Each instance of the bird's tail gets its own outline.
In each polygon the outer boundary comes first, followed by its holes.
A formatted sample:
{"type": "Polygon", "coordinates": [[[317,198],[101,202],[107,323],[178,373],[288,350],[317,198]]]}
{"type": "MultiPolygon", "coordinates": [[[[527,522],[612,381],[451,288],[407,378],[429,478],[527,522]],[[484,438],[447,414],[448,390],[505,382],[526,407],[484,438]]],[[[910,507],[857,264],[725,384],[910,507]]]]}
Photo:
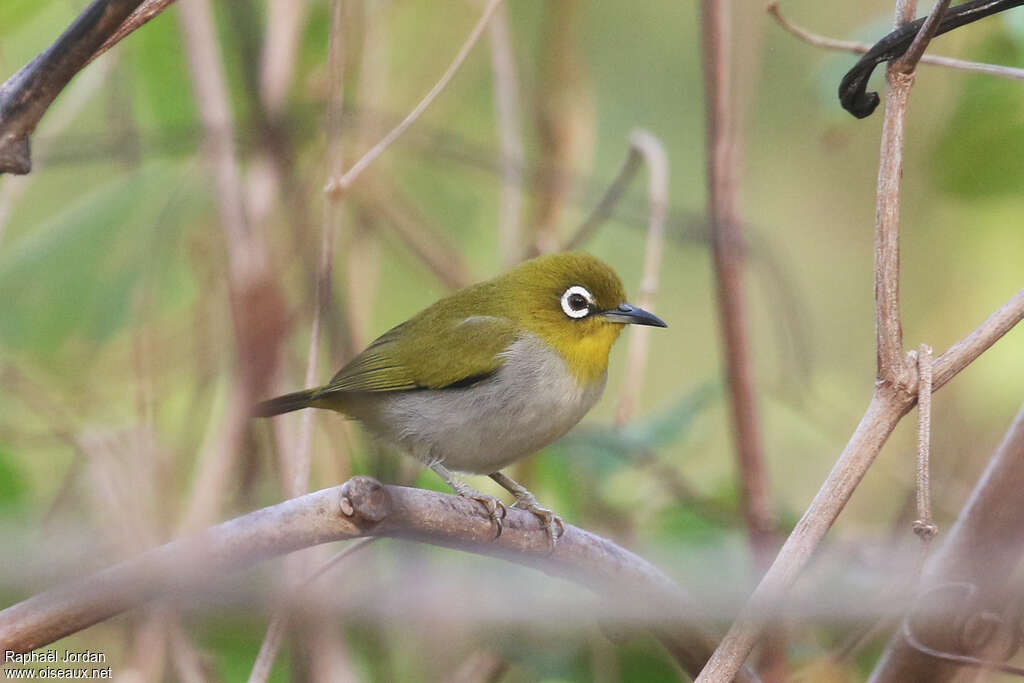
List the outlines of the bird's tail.
{"type": "Polygon", "coordinates": [[[256,417],[268,417],[290,412],[309,407],[314,406],[314,397],[319,389],[309,389],[286,394],[259,403],[253,408],[252,415],[256,417]]]}

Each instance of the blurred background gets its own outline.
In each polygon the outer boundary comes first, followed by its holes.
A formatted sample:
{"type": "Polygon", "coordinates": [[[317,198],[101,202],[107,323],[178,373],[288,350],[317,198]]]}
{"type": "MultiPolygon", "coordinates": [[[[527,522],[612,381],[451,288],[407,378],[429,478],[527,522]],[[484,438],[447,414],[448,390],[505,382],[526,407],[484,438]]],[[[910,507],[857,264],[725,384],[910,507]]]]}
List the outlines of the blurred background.
{"type": "MultiPolygon", "coordinates": [[[[302,416],[242,426],[231,408],[304,384],[324,222],[334,226],[332,297],[320,331],[318,383],[379,334],[456,287],[495,275],[533,251],[563,245],[601,198],[626,158],[630,131],[644,128],[662,140],[670,168],[669,219],[655,310],[670,326],[651,335],[649,360],[632,416],[616,426],[628,344],[614,349],[605,398],[570,435],[512,471],[566,521],[613,539],[658,564],[707,606],[714,625],[725,626],[756,578],[742,518],[706,224],[705,126],[697,4],[510,0],[437,102],[336,202],[325,199],[330,154],[346,169],[409,112],[446,69],[483,9],[483,2],[342,1],[334,70],[327,63],[332,7],[324,0],[214,0],[215,42],[226,76],[234,155],[246,234],[259,256],[262,289],[238,292],[238,249],[222,219],[224,194],[210,158],[183,7],[173,6],[81,72],[56,102],[33,137],[33,174],[0,178],[0,559],[0,604],[4,605],[197,527],[285,499],[286,450],[301,449],[302,416]],[[343,114],[328,125],[332,92],[343,114]]],[[[834,91],[855,57],[814,48],[785,33],[757,3],[735,7],[732,51],[740,126],[740,204],[749,243],[747,280],[749,329],[773,508],[783,537],[814,495],[870,399],[874,372],[872,268],[874,204],[881,114],[859,122],[840,109],[834,91]]],[[[653,640],[607,638],[598,599],[569,584],[494,560],[382,540],[317,582],[329,610],[290,629],[270,680],[660,681],[677,675],[674,663],[653,640]]],[[[1022,285],[1024,102],[1017,82],[923,65],[911,98],[902,202],[902,303],[906,345],[930,344],[939,353],[974,327],[1022,285]]],[[[914,426],[902,424],[844,512],[796,598],[786,652],[793,672],[814,666],[883,614],[862,596],[884,594],[888,573],[912,549],[914,426]],[[860,614],[842,594],[860,597],[860,614]]],[[[253,665],[281,580],[281,563],[269,563],[182,603],[140,610],[72,636],[61,647],[104,651],[121,680],[241,680],[253,665]]],[[[1024,336],[1013,332],[936,396],[933,421],[933,488],[938,525],[946,530],[1022,400],[1024,336]]],[[[311,491],[365,472],[383,481],[444,490],[442,482],[404,455],[388,452],[334,413],[313,414],[311,491]]],[[[84,6],[71,0],[5,0],[0,6],[0,70],[6,78],[51,43],[84,6]]],[[[646,172],[641,172],[611,216],[583,246],[616,268],[632,295],[640,288],[647,227],[646,172]]],[[[890,29],[891,2],[827,3],[791,0],[780,7],[792,21],[828,36],[872,42],[890,29]]],[[[1022,63],[1024,14],[1018,10],[936,39],[932,52],[1007,65],[1022,63]]],[[[871,670],[888,633],[860,643],[833,673],[856,681],[871,670]]]]}

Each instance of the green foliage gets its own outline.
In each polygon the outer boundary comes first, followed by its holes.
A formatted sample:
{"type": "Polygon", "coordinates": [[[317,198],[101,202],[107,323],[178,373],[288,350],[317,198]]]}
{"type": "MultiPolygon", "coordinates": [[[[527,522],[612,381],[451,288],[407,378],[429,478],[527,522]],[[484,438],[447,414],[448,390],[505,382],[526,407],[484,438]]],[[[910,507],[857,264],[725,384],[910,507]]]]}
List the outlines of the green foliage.
{"type": "MultiPolygon", "coordinates": [[[[1003,196],[1020,196],[1020,178],[1024,172],[1024,102],[1021,98],[1019,82],[1001,78],[977,76],[967,80],[957,96],[956,105],[941,138],[934,148],[934,162],[928,166],[936,182],[944,191],[962,198],[975,200],[1003,196]]],[[[976,59],[997,64],[1017,64],[1021,58],[1021,43],[1001,32],[990,35],[985,41],[976,59]]]]}
{"type": "Polygon", "coordinates": [[[679,680],[679,669],[668,659],[664,650],[653,641],[649,640],[632,640],[618,648],[619,677],[623,681],[651,682],[679,680]]]}
{"type": "Polygon", "coordinates": [[[19,507],[25,499],[27,491],[25,487],[26,483],[21,470],[12,452],[6,448],[4,444],[0,443],[0,512],[7,512],[19,507]]]}
{"type": "MultiPolygon", "coordinates": [[[[211,618],[192,628],[199,634],[202,646],[213,658],[214,669],[219,675],[220,680],[229,681],[242,681],[247,680],[262,642],[266,624],[263,620],[225,616],[211,616],[211,618]]],[[[289,675],[289,649],[286,642],[276,658],[268,679],[269,683],[281,683],[292,679],[289,675]]]]}
{"type": "Polygon", "coordinates": [[[567,455],[593,469],[596,476],[605,476],[627,464],[638,455],[649,456],[658,449],[675,443],[684,437],[698,416],[703,413],[720,392],[720,384],[716,381],[710,381],[699,385],[681,396],[661,413],[645,420],[634,420],[622,427],[585,425],[577,428],[557,442],[552,448],[564,451],[567,455]]]}
{"type": "Polygon", "coordinates": [[[0,319],[0,342],[20,351],[46,358],[73,336],[92,344],[103,343],[128,321],[135,286],[143,275],[148,276],[174,242],[186,212],[178,205],[174,211],[163,211],[173,199],[173,188],[182,180],[173,167],[157,165],[145,170],[115,177],[71,202],[66,208],[0,253],[0,292],[4,292],[5,310],[0,319]]]}
{"type": "Polygon", "coordinates": [[[180,145],[180,138],[187,136],[198,142],[198,136],[189,134],[198,128],[198,119],[177,18],[171,13],[162,13],[118,48],[130,50],[131,59],[127,61],[132,70],[131,88],[138,125],[143,132],[144,145],[148,138],[157,137],[151,142],[174,154],[190,151],[195,145],[180,145]],[[165,144],[168,140],[175,144],[165,144]]]}

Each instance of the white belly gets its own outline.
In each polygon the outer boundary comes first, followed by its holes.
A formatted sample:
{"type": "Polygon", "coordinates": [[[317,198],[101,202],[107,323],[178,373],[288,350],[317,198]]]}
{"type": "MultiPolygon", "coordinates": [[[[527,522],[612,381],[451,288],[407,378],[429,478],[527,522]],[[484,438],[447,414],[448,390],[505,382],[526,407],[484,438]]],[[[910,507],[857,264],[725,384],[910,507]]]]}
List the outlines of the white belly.
{"type": "Polygon", "coordinates": [[[359,416],[370,430],[426,463],[439,462],[456,471],[488,474],[537,451],[562,436],[582,418],[596,402],[604,389],[605,375],[589,386],[579,385],[557,353],[535,337],[527,336],[513,343],[503,354],[506,360],[495,376],[469,387],[456,389],[426,390],[381,394],[372,413],[359,416]]]}

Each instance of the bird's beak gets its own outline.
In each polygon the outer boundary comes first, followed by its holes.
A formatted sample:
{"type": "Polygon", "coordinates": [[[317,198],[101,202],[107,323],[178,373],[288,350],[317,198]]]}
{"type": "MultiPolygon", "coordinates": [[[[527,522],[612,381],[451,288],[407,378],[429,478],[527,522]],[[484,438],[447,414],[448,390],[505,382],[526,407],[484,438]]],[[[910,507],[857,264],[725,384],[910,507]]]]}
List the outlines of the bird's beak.
{"type": "Polygon", "coordinates": [[[667,324],[655,315],[638,307],[636,307],[628,303],[622,303],[617,308],[604,311],[602,315],[610,322],[662,327],[667,327],[667,324]]]}

